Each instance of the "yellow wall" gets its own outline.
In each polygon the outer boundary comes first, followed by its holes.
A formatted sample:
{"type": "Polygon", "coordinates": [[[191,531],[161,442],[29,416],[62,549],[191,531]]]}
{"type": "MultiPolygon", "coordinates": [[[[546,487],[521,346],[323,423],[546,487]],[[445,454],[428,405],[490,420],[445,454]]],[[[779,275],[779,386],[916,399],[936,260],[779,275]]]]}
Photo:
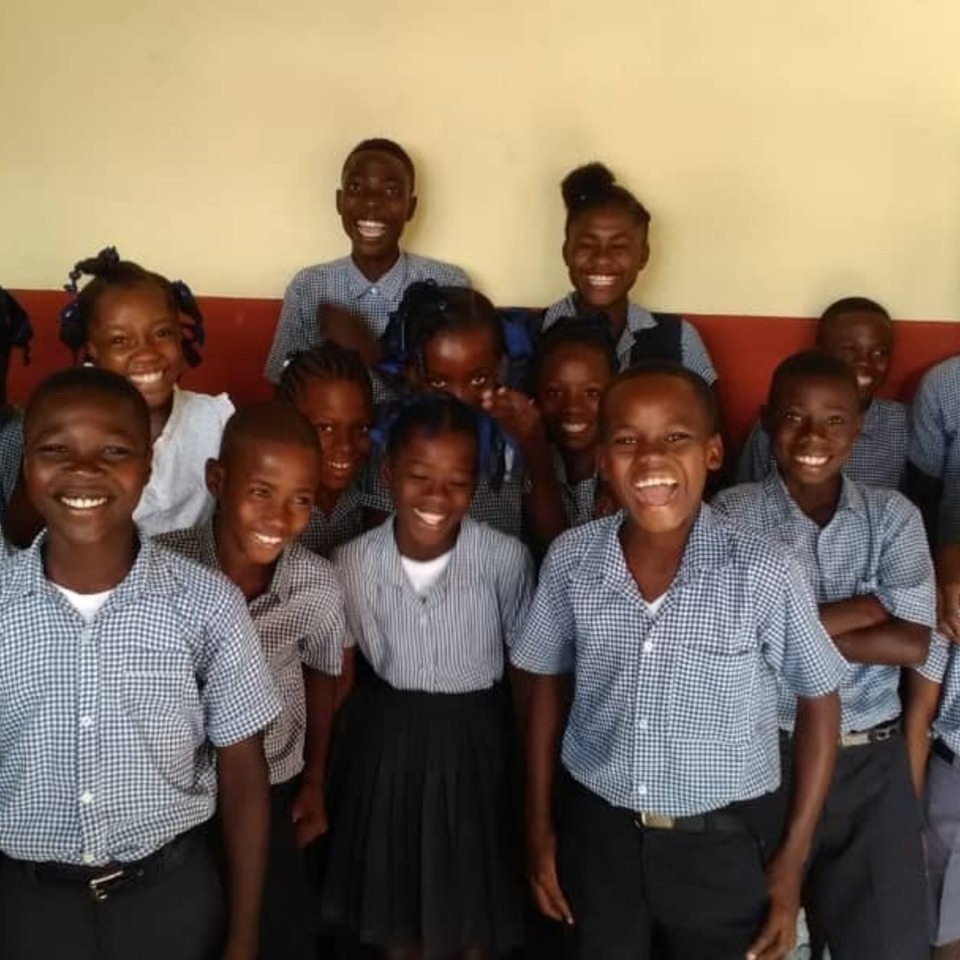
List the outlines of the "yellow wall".
{"type": "Polygon", "coordinates": [[[331,205],[343,154],[354,141],[369,135],[394,136],[411,148],[420,169],[421,207],[408,246],[465,265],[477,283],[502,302],[544,302],[565,291],[558,180],[572,164],[601,157],[647,202],[654,214],[654,257],[636,295],[652,305],[705,312],[810,314],[834,296],[860,291],[880,298],[902,317],[960,317],[960,7],[955,0],[505,0],[236,0],[217,4],[200,0],[4,0],[0,21],[0,281],[9,286],[57,287],[73,261],[112,241],[128,256],[191,281],[202,293],[278,296],[297,267],[341,254],[346,247],[331,205]]]}

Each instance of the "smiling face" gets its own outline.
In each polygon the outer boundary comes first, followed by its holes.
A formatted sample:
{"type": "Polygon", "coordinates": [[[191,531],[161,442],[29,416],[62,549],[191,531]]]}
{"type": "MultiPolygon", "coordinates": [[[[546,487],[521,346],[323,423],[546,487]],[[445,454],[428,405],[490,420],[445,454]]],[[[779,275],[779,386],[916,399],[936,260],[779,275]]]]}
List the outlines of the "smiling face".
{"type": "Polygon", "coordinates": [[[103,292],[97,301],[95,314],[89,325],[86,349],[95,365],[126,377],[143,395],[151,411],[164,410],[170,406],[175,386],[183,371],[182,330],[179,319],[161,288],[154,283],[143,283],[132,287],[112,287],[103,292]]]}
{"type": "Polygon", "coordinates": [[[61,390],[40,399],[31,409],[25,424],[24,473],[27,493],[45,522],[50,536],[68,544],[88,546],[109,541],[115,536],[130,539],[133,528],[132,516],[150,475],[151,447],[146,424],[130,402],[116,396],[77,388],[61,390]]]}
{"type": "Polygon", "coordinates": [[[782,477],[795,500],[804,488],[810,489],[839,483],[840,473],[860,430],[861,418],[859,398],[853,384],[835,378],[807,376],[788,376],[783,380],[770,404],[764,411],[764,427],[771,439],[772,450],[782,477]]]}
{"type": "Polygon", "coordinates": [[[413,217],[416,207],[411,175],[402,161],[391,154],[377,150],[361,150],[350,156],[342,172],[341,186],[336,195],[336,207],[344,229],[351,241],[353,258],[362,269],[387,271],[399,255],[399,241],[406,223],[413,217]]]}
{"type": "Polygon", "coordinates": [[[404,444],[389,457],[383,473],[392,493],[396,516],[394,530],[398,548],[401,554],[415,560],[425,561],[436,558],[453,547],[463,518],[469,509],[477,481],[477,444],[474,435],[458,431],[444,430],[430,437],[422,431],[414,431],[404,444]]]}
{"type": "Polygon", "coordinates": [[[410,374],[416,389],[442,391],[452,395],[474,408],[479,408],[483,395],[497,386],[501,361],[500,344],[494,330],[485,324],[461,329],[441,331],[430,337],[422,346],[420,369],[411,369],[410,374]]]}
{"type": "Polygon", "coordinates": [[[626,307],[629,293],[650,255],[646,228],[639,225],[632,215],[621,207],[611,205],[588,210],[577,216],[570,224],[563,249],[563,254],[571,282],[583,305],[594,310],[614,310],[626,307]]]}
{"type": "Polygon", "coordinates": [[[626,510],[632,523],[648,534],[684,533],[691,527],[698,512],[708,473],[722,465],[722,442],[703,401],[693,386],[680,377],[658,373],[624,380],[612,386],[604,401],[599,463],[601,475],[616,499],[626,510]]]}
{"type": "Polygon", "coordinates": [[[371,444],[369,433],[373,413],[367,393],[360,384],[350,381],[308,377],[293,399],[294,407],[312,424],[321,446],[321,460],[318,486],[321,491],[339,493],[347,489],[356,481],[370,454],[371,444]]]}
{"type": "Polygon", "coordinates": [[[241,437],[234,439],[225,460],[210,460],[207,465],[207,485],[218,504],[215,522],[219,550],[257,566],[267,566],[275,562],[285,547],[299,536],[309,523],[320,467],[320,459],[316,450],[296,443],[241,437]]]}
{"type": "Polygon", "coordinates": [[[598,347],[582,343],[563,343],[552,349],[541,364],[536,389],[536,400],[550,439],[563,453],[577,453],[591,449],[596,445],[598,437],[598,417],[601,395],[615,374],[604,351],[598,347]]]}
{"type": "Polygon", "coordinates": [[[890,365],[893,342],[893,326],[888,318],[875,312],[858,310],[838,314],[821,324],[818,337],[818,346],[826,353],[844,362],[855,371],[862,406],[867,405],[886,381],[890,365]]]}

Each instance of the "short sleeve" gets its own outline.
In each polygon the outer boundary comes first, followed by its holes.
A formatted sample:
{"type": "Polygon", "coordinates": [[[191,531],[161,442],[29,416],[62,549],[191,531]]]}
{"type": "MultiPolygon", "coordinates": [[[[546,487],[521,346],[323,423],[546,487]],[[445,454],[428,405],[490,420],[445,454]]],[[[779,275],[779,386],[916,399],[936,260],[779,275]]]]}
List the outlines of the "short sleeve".
{"type": "Polygon", "coordinates": [[[309,348],[312,344],[311,325],[303,316],[302,273],[296,275],[287,287],[272,343],[264,369],[265,378],[274,383],[279,382],[286,359],[293,352],[309,348]]]}
{"type": "Polygon", "coordinates": [[[890,615],[898,619],[930,627],[936,623],[936,602],[934,569],[921,516],[917,509],[899,494],[891,498],[884,516],[881,547],[875,594],[890,615]]]}
{"type": "Polygon", "coordinates": [[[936,684],[942,684],[952,658],[955,647],[948,639],[935,630],[931,636],[928,653],[924,662],[920,667],[916,668],[916,672],[925,679],[936,684]]]}
{"type": "Polygon", "coordinates": [[[329,577],[323,578],[311,599],[313,603],[313,615],[305,637],[301,642],[301,656],[303,664],[310,669],[317,670],[332,676],[338,676],[342,671],[342,651],[345,643],[346,627],[343,590],[331,569],[329,577]]]}
{"type": "Polygon", "coordinates": [[[926,373],[914,398],[911,414],[911,433],[909,451],[909,459],[920,471],[934,478],[943,479],[945,471],[948,447],[952,430],[948,430],[943,405],[946,369],[938,367],[926,373]]]}
{"type": "Polygon", "coordinates": [[[535,582],[532,558],[524,545],[518,541],[509,541],[510,552],[504,563],[497,563],[498,594],[501,622],[505,644],[509,647],[513,646],[526,620],[533,596],[535,582]]]}
{"type": "Polygon", "coordinates": [[[683,366],[700,375],[708,384],[716,383],[717,375],[708,352],[697,329],[688,321],[682,319],[681,336],[681,353],[683,366]]]}
{"type": "Polygon", "coordinates": [[[263,656],[260,643],[244,599],[237,589],[225,586],[225,599],[213,612],[205,627],[208,654],[202,681],[201,698],[205,715],[207,739],[216,747],[224,747],[248,738],[264,730],[280,713],[281,701],[263,656]]]}
{"type": "Polygon", "coordinates": [[[736,477],[736,483],[758,482],[764,479],[770,471],[772,464],[772,456],[769,439],[758,420],[753,426],[743,447],[737,464],[736,477]]]}

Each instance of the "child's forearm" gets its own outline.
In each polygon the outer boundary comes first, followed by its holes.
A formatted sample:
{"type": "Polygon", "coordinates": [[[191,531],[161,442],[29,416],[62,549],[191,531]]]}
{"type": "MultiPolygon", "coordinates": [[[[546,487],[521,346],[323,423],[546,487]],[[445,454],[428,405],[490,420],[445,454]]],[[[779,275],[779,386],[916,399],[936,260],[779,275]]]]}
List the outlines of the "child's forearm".
{"type": "Polygon", "coordinates": [[[819,605],[819,615],[824,628],[832,638],[855,631],[880,625],[891,619],[889,613],[875,595],[868,594],[819,605]]]}
{"type": "Polygon", "coordinates": [[[227,944],[223,955],[231,960],[254,960],[258,945],[260,908],[269,839],[270,796],[266,762],[263,751],[262,737],[258,735],[217,750],[218,801],[226,860],[227,874],[226,878],[228,909],[227,944]]]}
{"type": "Polygon", "coordinates": [[[520,722],[524,736],[527,774],[526,818],[528,833],[553,830],[552,808],[554,785],[565,711],[564,680],[563,676],[545,676],[518,672],[525,707],[520,722]]]}
{"type": "Polygon", "coordinates": [[[941,685],[925,678],[915,671],[911,670],[905,674],[906,688],[904,716],[904,735],[913,786],[918,798],[922,795],[930,749],[930,729],[938,708],[941,689],[941,685]]]}
{"type": "Polygon", "coordinates": [[[526,473],[526,487],[523,500],[523,507],[530,527],[544,548],[548,546],[568,526],[559,485],[554,471],[551,451],[543,431],[539,430],[523,444],[521,452],[526,473]]]}
{"type": "Polygon", "coordinates": [[[341,674],[336,679],[336,690],[334,710],[335,714],[340,709],[354,688],[356,676],[355,647],[344,647],[341,674]]]}
{"type": "Polygon", "coordinates": [[[920,667],[926,659],[930,640],[930,628],[898,619],[890,619],[885,623],[832,636],[834,643],[843,656],[850,662],[910,667],[920,667]]]}
{"type": "Polygon", "coordinates": [[[320,671],[305,668],[304,673],[306,708],[306,735],[304,781],[322,787],[324,783],[337,698],[338,678],[320,671]]]}
{"type": "Polygon", "coordinates": [[[832,779],[840,731],[840,701],[837,692],[822,697],[812,698],[798,698],[793,750],[793,783],[783,837],[777,856],[785,858],[793,864],[802,867],[809,855],[817,823],[832,779]]]}

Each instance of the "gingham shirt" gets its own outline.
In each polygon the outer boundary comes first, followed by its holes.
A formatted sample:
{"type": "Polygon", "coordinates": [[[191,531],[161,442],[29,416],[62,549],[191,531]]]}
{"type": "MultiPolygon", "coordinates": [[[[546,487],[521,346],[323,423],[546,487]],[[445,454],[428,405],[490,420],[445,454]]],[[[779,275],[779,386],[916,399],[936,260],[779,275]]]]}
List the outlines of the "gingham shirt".
{"type": "Polygon", "coordinates": [[[487,689],[502,679],[504,668],[504,648],[511,645],[523,621],[533,592],[533,566],[526,548],[517,540],[465,517],[447,567],[425,595],[418,596],[401,564],[391,519],[341,548],[333,556],[345,590],[348,633],[377,674],[394,688],[439,693],[461,693],[487,689]]]}
{"type": "Polygon", "coordinates": [[[703,505],[691,531],[680,567],[659,610],[652,615],[627,567],[618,536],[623,513],[566,531],[550,547],[528,619],[510,654],[514,666],[538,674],[575,673],[575,691],[561,750],[564,767],[583,785],[616,806],[677,816],[701,813],[774,790],[780,782],[777,688],[781,682],[802,696],[819,697],[837,688],[846,665],[819,624],[815,603],[802,573],[779,547],[756,534],[731,525],[703,505]]]}
{"type": "MultiPolygon", "coordinates": [[[[798,561],[819,603],[835,602],[861,595],[875,595],[892,617],[928,626],[935,623],[935,584],[933,568],[920,513],[905,497],[893,490],[861,484],[845,478],[835,514],[823,529],[796,507],[777,472],[773,472],[762,483],[741,485],[719,493],[713,502],[714,508],[734,520],[782,543],[798,561]]],[[[862,731],[900,716],[901,706],[898,692],[900,669],[895,666],[854,663],[848,665],[840,691],[842,709],[841,730],[862,731]]],[[[781,691],[780,719],[783,729],[792,730],[795,713],[795,699],[789,691],[781,691]]]]}
{"type": "Polygon", "coordinates": [[[206,460],[218,457],[223,428],[235,409],[226,394],[214,396],[184,390],[176,387],[171,413],[161,433],[154,442],[151,476],[134,514],[134,519],[145,533],[151,536],[192,526],[209,517],[214,504],[205,483],[206,460]]]}
{"type": "Polygon", "coordinates": [[[955,754],[960,755],[960,648],[935,630],[931,639],[930,649],[925,664],[917,670],[922,676],[931,681],[942,685],[939,707],[932,725],[932,731],[934,736],[944,741],[955,754]]]}
{"type": "Polygon", "coordinates": [[[298,541],[306,548],[325,557],[329,557],[334,548],[353,539],[364,532],[364,503],[359,484],[350,487],[342,493],[332,511],[328,514],[318,507],[313,508],[308,526],[300,536],[298,541]]]}
{"type": "Polygon", "coordinates": [[[562,456],[556,448],[552,448],[555,470],[569,527],[574,527],[594,519],[597,484],[596,474],[576,483],[568,482],[566,469],[562,456]]]}
{"type": "MultiPolygon", "coordinates": [[[[681,320],[681,357],[683,366],[698,374],[711,384],[718,379],[706,348],[696,328],[686,320],[681,320]]],[[[630,358],[636,332],[657,326],[657,321],[651,313],[638,305],[631,302],[628,307],[626,324],[616,344],[616,351],[621,371],[630,367],[630,358]]],[[[573,292],[548,308],[541,325],[542,330],[548,329],[561,317],[576,315],[577,309],[573,292]]]]}
{"type": "Polygon", "coordinates": [[[0,521],[1,523],[7,506],[17,485],[21,470],[23,454],[23,440],[22,419],[19,411],[8,409],[4,414],[6,418],[0,425],[0,521]]]}
{"type": "Polygon", "coordinates": [[[960,542],[960,443],[957,438],[960,431],[960,355],[944,361],[931,369],[924,377],[914,398],[912,409],[912,432],[908,459],[922,472],[943,481],[943,493],[939,515],[938,541],[942,545],[960,542]]]}
{"type": "MultiPolygon", "coordinates": [[[[303,667],[333,675],[340,675],[345,631],[342,590],[331,565],[298,544],[291,544],[281,553],[267,591],[249,602],[248,608],[273,680],[283,703],[282,712],[265,732],[264,745],[271,784],[283,783],[300,773],[304,765],[305,732],[307,719],[303,667]]],[[[220,571],[212,522],[191,529],[179,531],[157,538],[163,545],[213,570],[220,571]]]]}
{"type": "MultiPolygon", "coordinates": [[[[854,443],[845,466],[845,475],[858,482],[899,490],[903,486],[910,439],[910,424],[909,411],[906,405],[895,401],[875,399],[864,414],[861,432],[854,443]]],[[[741,483],[762,481],[774,466],[769,437],[758,422],[754,426],[742,451],[737,469],[737,481],[741,483]]]]}
{"type": "Polygon", "coordinates": [[[44,576],[42,554],[44,533],[33,544],[0,567],[0,850],[17,859],[83,864],[138,860],[212,816],[217,802],[213,747],[225,747],[257,734],[276,717],[280,706],[241,593],[221,577],[168,552],[144,537],[132,569],[89,624],[44,576]]]}
{"type": "Polygon", "coordinates": [[[371,281],[362,274],[350,256],[305,268],[298,272],[288,286],[270,352],[264,370],[264,376],[275,383],[279,380],[285,360],[290,353],[307,349],[320,341],[316,312],[321,304],[337,305],[365,318],[376,336],[381,336],[386,329],[390,313],[396,310],[407,287],[414,282],[431,279],[442,285],[469,286],[469,280],[463,270],[452,265],[401,251],[399,259],[390,270],[376,281],[371,281]]]}
{"type": "MultiPolygon", "coordinates": [[[[506,473],[499,488],[494,489],[486,479],[479,480],[470,505],[469,516],[477,522],[488,525],[512,537],[521,537],[523,522],[524,472],[512,448],[506,448],[506,473]]],[[[368,462],[363,483],[364,487],[362,497],[364,506],[384,515],[393,511],[392,495],[381,474],[378,464],[379,458],[375,453],[368,462]]]]}

